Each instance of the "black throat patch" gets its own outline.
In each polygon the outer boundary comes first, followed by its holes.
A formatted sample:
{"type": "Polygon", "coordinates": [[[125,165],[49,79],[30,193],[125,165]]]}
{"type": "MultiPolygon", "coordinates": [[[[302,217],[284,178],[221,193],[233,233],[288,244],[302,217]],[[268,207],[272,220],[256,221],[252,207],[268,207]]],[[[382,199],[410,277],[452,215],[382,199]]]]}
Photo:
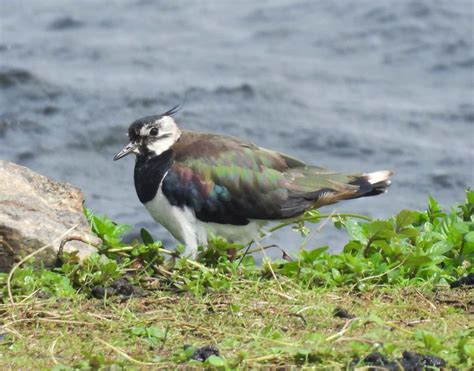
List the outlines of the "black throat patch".
{"type": "Polygon", "coordinates": [[[174,160],[174,152],[170,149],[157,156],[150,157],[141,155],[137,156],[134,172],[134,179],[136,191],[139,199],[143,204],[150,201],[155,197],[162,179],[171,166],[174,160]]]}

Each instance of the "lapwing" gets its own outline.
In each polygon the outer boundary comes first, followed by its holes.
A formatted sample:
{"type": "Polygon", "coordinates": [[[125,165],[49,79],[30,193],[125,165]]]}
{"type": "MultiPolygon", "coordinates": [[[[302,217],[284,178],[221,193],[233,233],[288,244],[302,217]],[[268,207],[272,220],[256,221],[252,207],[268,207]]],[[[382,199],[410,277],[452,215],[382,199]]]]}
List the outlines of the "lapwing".
{"type": "Polygon", "coordinates": [[[144,117],[133,122],[128,129],[129,142],[113,159],[117,160],[131,153],[136,155],[134,181],[138,198],[155,220],[162,225],[178,240],[186,246],[185,255],[196,259],[199,246],[206,246],[209,234],[222,236],[230,242],[247,243],[258,238],[264,225],[271,221],[278,221],[298,217],[308,210],[315,209],[344,200],[377,195],[385,192],[390,184],[391,171],[385,170],[366,173],[339,173],[305,163],[282,153],[257,146],[245,140],[229,136],[181,130],[173,116],[179,110],[177,106],[162,114],[144,117]]]}

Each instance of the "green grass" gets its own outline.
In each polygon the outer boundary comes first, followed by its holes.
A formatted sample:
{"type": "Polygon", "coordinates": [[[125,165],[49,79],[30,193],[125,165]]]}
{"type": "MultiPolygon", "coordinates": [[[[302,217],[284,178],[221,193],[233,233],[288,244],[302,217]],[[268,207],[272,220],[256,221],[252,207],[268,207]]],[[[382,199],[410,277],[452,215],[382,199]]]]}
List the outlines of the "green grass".
{"type": "Polygon", "coordinates": [[[468,292],[461,290],[453,291],[448,288],[440,288],[434,292],[428,288],[377,288],[368,293],[356,293],[341,289],[325,289],[303,290],[287,279],[280,280],[283,292],[274,281],[249,281],[237,279],[226,293],[213,293],[200,297],[183,293],[179,294],[157,290],[146,298],[94,300],[79,297],[40,299],[16,305],[14,310],[8,304],[1,307],[5,315],[7,335],[0,344],[0,368],[24,369],[33,363],[37,369],[63,366],[85,368],[114,364],[126,367],[145,367],[148,363],[166,367],[189,363],[184,345],[202,346],[212,344],[220,350],[223,362],[229,367],[255,367],[259,365],[300,365],[305,364],[343,368],[355,357],[362,358],[375,350],[396,358],[405,350],[441,356],[452,365],[473,365],[468,353],[472,351],[472,345],[463,344],[472,334],[467,316],[468,292]],[[336,318],[333,314],[335,307],[347,308],[356,318],[352,319],[336,318]]]}
{"type": "Polygon", "coordinates": [[[201,367],[203,363],[190,358],[197,347],[212,345],[219,350],[220,356],[211,356],[204,363],[208,367],[226,369],[246,369],[288,366],[341,369],[363,367],[363,360],[369,353],[378,352],[392,360],[398,360],[405,350],[442,357],[449,366],[466,369],[474,365],[474,299],[472,287],[450,288],[449,284],[461,277],[473,272],[474,234],[474,192],[466,191],[466,202],[446,212],[431,198],[426,212],[405,210],[390,219],[373,221],[358,215],[325,215],[313,211],[292,222],[294,230],[304,236],[309,232],[308,224],[332,220],[336,227],[346,229],[350,238],[340,255],[327,254],[327,247],[301,249],[290,259],[265,260],[258,266],[250,255],[245,255],[243,246],[231,245],[216,236],[198,262],[190,261],[167,249],[143,229],[140,240],[128,246],[120,238],[127,228],[87,211],[86,215],[94,231],[104,242],[99,248],[99,253],[81,264],[74,255],[64,255],[61,266],[52,270],[36,267],[30,262],[16,268],[12,275],[0,274],[0,369],[57,369],[96,369],[201,367]],[[105,289],[106,296],[96,300],[97,287],[107,287],[119,278],[126,278],[143,296],[119,296],[105,289]],[[334,315],[336,308],[346,309],[353,318],[340,318],[334,315]],[[229,259],[229,250],[237,250],[237,259],[229,259]]]}

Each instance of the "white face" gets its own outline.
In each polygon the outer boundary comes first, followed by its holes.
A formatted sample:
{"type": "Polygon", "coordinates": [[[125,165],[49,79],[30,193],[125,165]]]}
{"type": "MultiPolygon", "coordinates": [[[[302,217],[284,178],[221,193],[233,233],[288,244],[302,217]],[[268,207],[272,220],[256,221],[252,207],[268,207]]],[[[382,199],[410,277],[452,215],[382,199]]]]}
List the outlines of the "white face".
{"type": "Polygon", "coordinates": [[[159,155],[166,151],[177,142],[181,134],[181,132],[173,118],[170,116],[164,116],[153,123],[145,125],[141,128],[140,133],[141,145],[139,145],[135,151],[139,152],[141,146],[146,146],[147,150],[151,152],[155,155],[159,155]]]}
{"type": "Polygon", "coordinates": [[[128,133],[130,141],[123,149],[114,156],[115,161],[131,153],[144,156],[158,156],[172,147],[179,139],[181,135],[181,131],[174,120],[171,116],[160,116],[159,120],[152,117],[148,117],[138,120],[130,125],[128,133]]]}

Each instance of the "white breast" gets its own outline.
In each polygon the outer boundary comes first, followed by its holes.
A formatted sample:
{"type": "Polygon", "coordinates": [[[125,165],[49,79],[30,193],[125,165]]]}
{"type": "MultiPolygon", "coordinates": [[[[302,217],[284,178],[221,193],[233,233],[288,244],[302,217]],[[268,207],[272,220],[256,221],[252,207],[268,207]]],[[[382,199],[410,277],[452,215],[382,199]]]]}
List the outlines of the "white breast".
{"type": "Polygon", "coordinates": [[[186,245],[185,255],[196,259],[198,245],[206,246],[208,233],[224,237],[230,242],[235,242],[243,244],[247,243],[260,237],[260,228],[266,223],[263,221],[252,221],[248,224],[242,226],[203,222],[197,219],[193,210],[188,207],[181,208],[176,206],[171,205],[162,192],[160,183],[156,196],[150,201],[144,204],[146,208],[155,221],[162,225],[178,240],[186,245]]]}
{"type": "Polygon", "coordinates": [[[155,221],[156,221],[162,225],[179,241],[186,245],[186,250],[185,254],[193,257],[193,259],[196,255],[198,245],[207,243],[207,237],[203,231],[199,230],[194,212],[189,207],[182,208],[171,205],[163,193],[160,186],[155,197],[150,201],[144,204],[146,208],[155,221]]]}

